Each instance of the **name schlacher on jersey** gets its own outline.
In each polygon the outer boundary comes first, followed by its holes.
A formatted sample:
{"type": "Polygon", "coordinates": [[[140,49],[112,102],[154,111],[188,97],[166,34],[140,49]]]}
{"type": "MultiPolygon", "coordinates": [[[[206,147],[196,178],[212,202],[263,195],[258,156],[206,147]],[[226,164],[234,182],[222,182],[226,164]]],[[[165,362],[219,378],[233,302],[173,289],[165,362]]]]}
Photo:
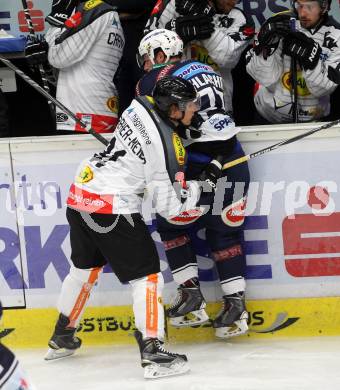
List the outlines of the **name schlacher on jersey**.
{"type": "Polygon", "coordinates": [[[223,90],[223,80],[219,75],[215,74],[213,75],[202,73],[192,78],[190,81],[195,87],[195,88],[199,90],[201,88],[199,87],[204,87],[209,84],[213,84],[214,85],[218,88],[223,90]]]}

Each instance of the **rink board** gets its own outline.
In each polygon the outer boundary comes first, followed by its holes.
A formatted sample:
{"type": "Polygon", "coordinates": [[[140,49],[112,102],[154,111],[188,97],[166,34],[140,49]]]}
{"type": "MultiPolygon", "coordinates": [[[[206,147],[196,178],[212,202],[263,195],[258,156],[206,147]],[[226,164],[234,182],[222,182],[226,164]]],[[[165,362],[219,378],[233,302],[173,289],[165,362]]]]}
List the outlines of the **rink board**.
{"type": "MultiPolygon", "coordinates": [[[[245,224],[244,241],[247,265],[246,273],[247,285],[246,296],[250,313],[250,337],[340,335],[339,317],[340,277],[340,198],[339,183],[340,127],[337,126],[250,161],[252,183],[248,198],[247,218],[245,224]],[[321,188],[322,199],[310,194],[313,188],[321,188]]],[[[65,216],[65,200],[77,166],[86,157],[101,149],[101,145],[89,135],[79,136],[14,139],[0,141],[0,296],[4,306],[11,309],[5,311],[1,340],[14,346],[45,346],[57,317],[56,306],[62,283],[70,268],[69,228],[65,216]]],[[[81,336],[87,344],[132,343],[133,323],[131,308],[131,292],[128,286],[120,284],[110,268],[106,267],[92,295],[82,323],[81,336]]],[[[248,154],[306,131],[319,124],[267,126],[260,128],[243,128],[239,138],[248,154]]],[[[222,295],[214,263],[210,258],[203,230],[193,232],[192,238],[198,258],[199,275],[203,293],[208,302],[218,302],[222,295]]],[[[167,262],[163,246],[152,222],[152,211],[145,206],[143,214],[152,234],[160,257],[162,273],[165,281],[164,302],[168,305],[176,290],[167,262]]],[[[213,330],[209,324],[196,329],[176,330],[168,327],[168,338],[177,342],[214,339],[213,330]]],[[[218,310],[218,303],[208,307],[213,317],[218,310]]]]}
{"type": "MultiPolygon", "coordinates": [[[[328,336],[340,335],[340,307],[340,298],[336,297],[318,298],[254,301],[249,301],[247,307],[250,315],[249,324],[250,332],[246,335],[240,337],[264,338],[315,336],[323,335],[328,336]]],[[[84,345],[94,345],[127,344],[134,343],[133,333],[135,329],[131,306],[118,306],[112,307],[87,308],[82,320],[78,334],[83,341],[84,345]]],[[[58,312],[54,309],[28,309],[24,310],[7,310],[0,332],[1,340],[8,346],[19,348],[44,347],[52,333],[58,312]]],[[[210,323],[201,326],[182,329],[177,329],[167,325],[166,330],[168,340],[172,343],[183,342],[201,342],[214,340],[214,331],[210,323]]],[[[208,304],[208,313],[212,319],[219,310],[219,303],[208,304]]]]}

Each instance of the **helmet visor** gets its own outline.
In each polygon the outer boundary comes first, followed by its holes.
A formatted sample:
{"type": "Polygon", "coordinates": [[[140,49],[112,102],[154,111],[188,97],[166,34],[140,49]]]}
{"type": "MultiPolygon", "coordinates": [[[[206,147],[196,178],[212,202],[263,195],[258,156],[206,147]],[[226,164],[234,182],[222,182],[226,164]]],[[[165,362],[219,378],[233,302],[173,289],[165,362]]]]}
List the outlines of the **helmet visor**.
{"type": "Polygon", "coordinates": [[[300,3],[297,1],[294,2],[294,7],[296,11],[300,11],[304,9],[308,12],[312,12],[313,10],[321,8],[320,7],[320,3],[316,0],[314,1],[308,1],[301,3],[300,3]]]}
{"type": "Polygon", "coordinates": [[[195,99],[194,100],[184,101],[178,102],[178,106],[181,111],[186,111],[187,109],[191,111],[199,111],[201,107],[201,100],[199,95],[197,94],[195,99]]]}

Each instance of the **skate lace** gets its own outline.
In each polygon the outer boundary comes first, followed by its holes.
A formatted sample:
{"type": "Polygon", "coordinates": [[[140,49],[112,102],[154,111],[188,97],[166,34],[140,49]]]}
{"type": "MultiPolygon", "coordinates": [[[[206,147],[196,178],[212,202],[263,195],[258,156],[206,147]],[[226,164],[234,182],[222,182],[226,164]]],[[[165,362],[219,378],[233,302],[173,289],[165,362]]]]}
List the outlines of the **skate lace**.
{"type": "Polygon", "coordinates": [[[161,352],[171,356],[176,356],[176,354],[172,353],[164,348],[163,345],[163,344],[160,340],[156,339],[155,342],[155,344],[159,352],[161,352]]]}
{"type": "Polygon", "coordinates": [[[175,308],[181,303],[182,299],[182,290],[180,289],[178,289],[177,294],[174,301],[171,304],[169,308],[171,309],[175,308]]]}

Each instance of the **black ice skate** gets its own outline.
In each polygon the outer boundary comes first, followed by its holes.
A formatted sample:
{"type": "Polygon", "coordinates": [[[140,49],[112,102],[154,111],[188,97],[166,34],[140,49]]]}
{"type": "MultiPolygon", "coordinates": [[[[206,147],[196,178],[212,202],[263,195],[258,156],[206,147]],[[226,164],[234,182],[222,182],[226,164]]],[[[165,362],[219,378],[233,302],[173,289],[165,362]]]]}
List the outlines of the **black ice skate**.
{"type": "Polygon", "coordinates": [[[247,321],[248,319],[248,313],[245,306],[245,297],[244,292],[238,292],[238,293],[223,296],[223,305],[222,309],[217,316],[213,322],[213,327],[216,329],[215,332],[216,337],[223,338],[228,338],[240,335],[246,333],[248,329],[247,321]]]}
{"type": "Polygon", "coordinates": [[[149,379],[154,379],[169,376],[183,374],[189,371],[190,369],[188,364],[186,355],[183,355],[169,352],[163,348],[163,344],[158,338],[147,338],[143,339],[142,333],[137,330],[134,334],[135,337],[139,346],[141,357],[141,364],[144,369],[144,378],[149,379]]]}
{"type": "Polygon", "coordinates": [[[187,327],[201,324],[207,322],[209,318],[205,310],[206,304],[203,296],[201,292],[197,278],[193,278],[178,287],[176,298],[166,312],[168,317],[170,318],[170,325],[177,327],[187,327]]]}
{"type": "Polygon", "coordinates": [[[63,358],[74,354],[76,350],[81,346],[81,340],[77,337],[75,335],[77,328],[68,328],[69,318],[60,313],[57,323],[55,327],[54,333],[48,343],[49,349],[44,359],[47,360],[53,360],[63,358]]]}

